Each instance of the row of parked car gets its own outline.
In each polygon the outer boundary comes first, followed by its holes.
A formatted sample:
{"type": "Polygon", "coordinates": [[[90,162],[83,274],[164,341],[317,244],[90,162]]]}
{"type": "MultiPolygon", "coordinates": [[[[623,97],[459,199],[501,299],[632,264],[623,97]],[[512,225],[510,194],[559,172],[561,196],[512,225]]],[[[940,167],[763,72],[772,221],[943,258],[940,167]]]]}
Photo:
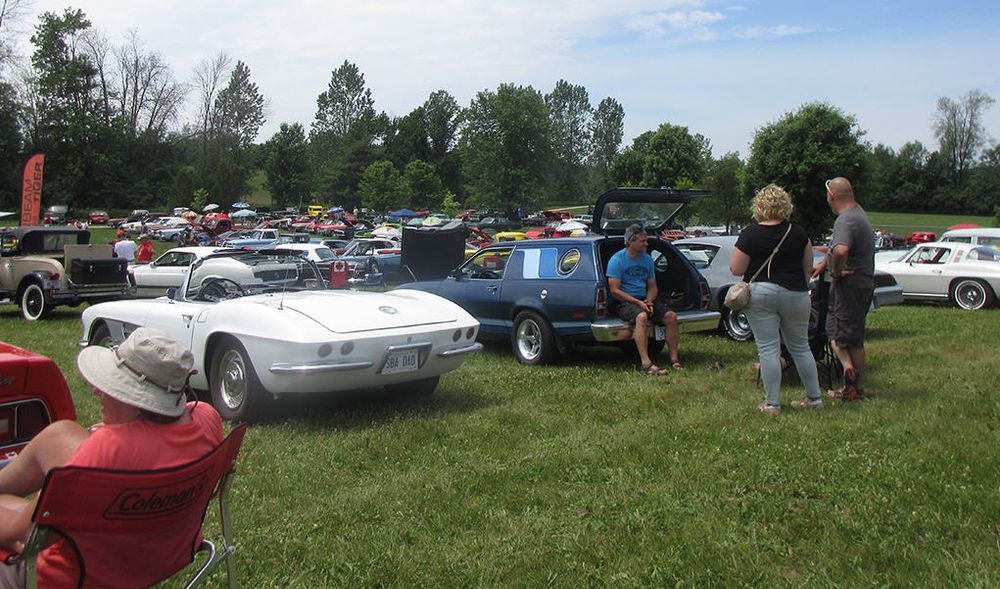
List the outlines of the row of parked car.
{"type": "MultiPolygon", "coordinates": [[[[283,396],[382,386],[418,394],[432,393],[441,374],[456,367],[486,339],[507,340],[517,361],[531,365],[553,362],[577,345],[604,344],[631,346],[632,327],[615,316],[605,271],[610,256],[624,247],[622,236],[626,227],[637,222],[655,237],[699,192],[659,189],[615,189],[601,196],[595,206],[592,231],[586,235],[488,244],[441,277],[405,283],[386,293],[327,288],[349,271],[341,258],[314,260],[287,243],[275,248],[200,251],[170,250],[150,266],[154,274],[166,276],[171,268],[184,268],[173,275],[181,281],[157,298],[120,300],[94,304],[85,309],[80,344],[109,344],[119,342],[138,326],[154,326],[186,342],[195,355],[198,372],[191,384],[204,391],[227,419],[240,420],[266,415],[268,406],[283,396]]],[[[748,339],[750,331],[740,328],[740,316],[727,314],[720,303],[733,279],[727,272],[734,237],[669,241],[653,238],[649,241],[658,285],[676,311],[682,333],[720,329],[736,339],[748,339]],[[727,276],[713,279],[717,270],[727,276]]],[[[68,243],[68,235],[82,240],[84,232],[63,228],[5,230],[4,258],[86,243],[68,243]]],[[[990,246],[951,242],[949,258],[978,269],[997,260],[983,258],[990,246]]],[[[53,290],[63,290],[51,273],[39,289],[44,302],[19,297],[30,318],[41,318],[53,290]]],[[[909,292],[886,273],[876,305],[897,302],[909,292]]],[[[928,265],[911,258],[937,243],[920,245],[900,261],[910,267],[928,265]]],[[[653,333],[649,345],[655,352],[664,345],[653,333]]],[[[109,290],[86,300],[96,302],[113,296],[109,290]]],[[[102,276],[119,276],[128,269],[117,267],[102,276]]],[[[65,289],[83,292],[72,278],[65,289]]],[[[972,297],[958,287],[956,298],[972,297]]],[[[987,281],[989,297],[998,288],[987,281]]],[[[28,276],[29,283],[50,270],[28,276]]],[[[964,283],[979,279],[967,274],[964,283]]]]}

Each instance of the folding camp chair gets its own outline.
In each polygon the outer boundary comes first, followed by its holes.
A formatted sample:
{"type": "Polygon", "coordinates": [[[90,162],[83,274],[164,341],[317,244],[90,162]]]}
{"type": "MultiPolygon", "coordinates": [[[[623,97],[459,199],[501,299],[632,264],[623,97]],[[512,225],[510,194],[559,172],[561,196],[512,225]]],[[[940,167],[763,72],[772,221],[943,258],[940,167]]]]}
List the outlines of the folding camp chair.
{"type": "Polygon", "coordinates": [[[185,587],[192,587],[201,583],[224,560],[230,588],[235,584],[231,558],[236,549],[231,540],[226,500],[226,493],[247,426],[239,426],[218,446],[203,457],[180,466],[156,470],[130,471],[68,466],[54,468],[46,476],[32,520],[33,526],[22,552],[4,554],[4,563],[11,565],[23,560],[27,569],[27,587],[37,587],[35,560],[38,554],[54,541],[63,539],[76,554],[81,569],[76,586],[110,587],[123,582],[129,587],[149,586],[172,576],[194,562],[196,552],[207,551],[207,561],[197,571],[185,587]],[[212,499],[218,499],[221,532],[220,547],[202,537],[202,522],[212,499]],[[133,541],[137,538],[157,537],[156,555],[137,554],[133,541]],[[151,558],[161,559],[151,565],[151,558]]]}

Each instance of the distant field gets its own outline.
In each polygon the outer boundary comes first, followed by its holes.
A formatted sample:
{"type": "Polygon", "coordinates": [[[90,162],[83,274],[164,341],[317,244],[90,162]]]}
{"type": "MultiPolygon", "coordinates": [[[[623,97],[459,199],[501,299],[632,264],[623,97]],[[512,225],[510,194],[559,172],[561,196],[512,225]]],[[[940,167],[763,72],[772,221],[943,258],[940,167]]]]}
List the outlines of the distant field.
{"type": "Polygon", "coordinates": [[[889,231],[901,236],[914,231],[933,231],[939,234],[952,225],[963,223],[972,223],[987,227],[996,226],[994,217],[984,216],[929,214],[894,212],[868,212],[873,227],[885,231],[889,231]]]}

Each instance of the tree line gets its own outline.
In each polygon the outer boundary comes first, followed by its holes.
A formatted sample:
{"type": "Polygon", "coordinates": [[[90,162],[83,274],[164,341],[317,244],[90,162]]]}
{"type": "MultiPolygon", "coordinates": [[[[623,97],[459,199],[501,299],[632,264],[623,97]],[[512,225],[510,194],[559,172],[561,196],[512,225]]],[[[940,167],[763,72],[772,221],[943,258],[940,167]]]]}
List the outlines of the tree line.
{"type": "MultiPolygon", "coordinates": [[[[809,103],[756,130],[747,159],[734,152],[713,158],[710,139],[668,122],[623,144],[625,109],[611,96],[594,104],[585,87],[560,79],[547,94],[530,86],[507,84],[481,91],[463,108],[447,90],[438,90],[406,116],[394,117],[379,111],[359,66],[346,60],[332,71],[327,88],[316,97],[316,113],[308,128],[299,122],[281,123],[277,132],[260,143],[257,136],[266,119],[266,103],[247,63],[220,54],[201,62],[189,84],[178,80],[158,52],[148,49],[134,32],[116,45],[94,29],[82,10],[66,9],[62,14],[44,13],[35,26],[29,64],[17,64],[3,38],[11,16],[0,13],[0,208],[19,206],[21,165],[32,152],[46,153],[43,204],[66,204],[73,208],[162,208],[218,203],[224,206],[247,197],[252,183],[262,180],[274,209],[315,203],[384,210],[399,207],[453,211],[466,207],[537,209],[555,204],[588,203],[610,186],[666,186],[708,188],[714,193],[687,213],[705,223],[739,224],[749,220],[748,200],[756,188],[775,181],[796,195],[796,218],[818,235],[830,224],[822,182],[838,174],[849,177],[867,209],[989,214],[1000,204],[1000,149],[991,144],[981,116],[995,101],[977,89],[957,99],[941,97],[932,126],[938,143],[933,149],[913,140],[897,150],[881,144],[871,145],[854,117],[827,103],[809,103]],[[195,117],[181,120],[188,100],[196,100],[195,117]]],[[[6,0],[5,11],[21,2],[6,0]]]]}

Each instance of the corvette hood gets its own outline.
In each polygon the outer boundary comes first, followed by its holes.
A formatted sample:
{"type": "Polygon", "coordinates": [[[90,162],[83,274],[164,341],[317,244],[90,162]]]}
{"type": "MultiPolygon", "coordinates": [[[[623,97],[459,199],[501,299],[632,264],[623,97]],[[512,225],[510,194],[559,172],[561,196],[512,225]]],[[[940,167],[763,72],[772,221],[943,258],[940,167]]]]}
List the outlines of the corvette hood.
{"type": "Polygon", "coordinates": [[[295,312],[309,318],[335,333],[347,333],[427,325],[455,323],[466,313],[451,302],[436,296],[417,292],[394,292],[384,293],[345,291],[323,291],[319,292],[288,293],[283,298],[279,295],[261,297],[260,302],[272,308],[295,312]]]}

